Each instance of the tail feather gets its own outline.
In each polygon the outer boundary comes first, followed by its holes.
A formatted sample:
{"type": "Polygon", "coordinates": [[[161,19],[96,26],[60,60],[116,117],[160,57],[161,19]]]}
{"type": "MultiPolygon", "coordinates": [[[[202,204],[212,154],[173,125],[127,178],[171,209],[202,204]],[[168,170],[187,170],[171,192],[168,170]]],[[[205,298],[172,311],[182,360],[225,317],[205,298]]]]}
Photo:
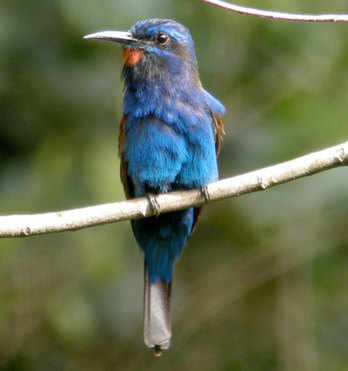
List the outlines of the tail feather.
{"type": "Polygon", "coordinates": [[[170,303],[171,293],[171,283],[166,283],[160,279],[156,283],[151,283],[145,265],[144,280],[144,341],[147,346],[151,348],[155,348],[155,352],[160,356],[161,350],[168,349],[170,345],[171,333],[170,303]]]}

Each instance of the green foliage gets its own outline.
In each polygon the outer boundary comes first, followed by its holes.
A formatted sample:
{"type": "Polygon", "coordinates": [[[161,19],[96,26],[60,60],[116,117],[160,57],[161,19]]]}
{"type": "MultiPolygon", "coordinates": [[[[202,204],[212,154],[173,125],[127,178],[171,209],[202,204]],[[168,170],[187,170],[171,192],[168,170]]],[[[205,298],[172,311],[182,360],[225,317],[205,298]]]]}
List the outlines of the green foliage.
{"type": "MultiPolygon", "coordinates": [[[[341,371],[347,368],[348,303],[346,289],[348,267],[347,242],[347,169],[337,169],[267,191],[206,206],[197,229],[176,269],[173,316],[173,346],[161,360],[154,359],[142,344],[142,259],[127,223],[105,226],[76,232],[22,239],[0,240],[0,370],[178,370],[324,370],[341,371]]],[[[227,114],[224,121],[227,133],[220,158],[221,177],[248,171],[347,140],[347,27],[343,24],[296,24],[235,15],[195,1],[126,1],[56,0],[46,1],[2,0],[0,7],[0,201],[2,214],[40,212],[114,201],[123,199],[117,154],[118,123],[121,116],[122,84],[119,77],[122,65],[118,46],[82,40],[84,34],[106,28],[126,29],[138,19],[152,17],[174,18],[190,27],[194,36],[203,84],[226,104],[227,114]]],[[[263,3],[243,1],[244,5],[277,8],[285,11],[342,12],[348,8],[342,0],[329,3],[323,0],[287,1],[281,3],[269,0],[263,3]]]]}

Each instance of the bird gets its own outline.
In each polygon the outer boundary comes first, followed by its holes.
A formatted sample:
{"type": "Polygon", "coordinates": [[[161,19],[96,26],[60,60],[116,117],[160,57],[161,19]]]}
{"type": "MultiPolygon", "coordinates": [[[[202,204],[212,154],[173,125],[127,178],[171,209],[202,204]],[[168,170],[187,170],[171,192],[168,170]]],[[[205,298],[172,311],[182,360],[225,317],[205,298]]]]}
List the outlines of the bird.
{"type": "Polygon", "coordinates": [[[136,241],[144,253],[144,341],[146,346],[154,349],[155,355],[161,355],[162,351],[169,348],[171,339],[171,297],[174,263],[180,256],[197,222],[202,207],[192,207],[182,210],[161,214],[156,199],[157,194],[181,190],[200,189],[204,196],[208,199],[207,184],[219,179],[217,159],[220,149],[222,137],[225,133],[222,118],[225,108],[221,102],[204,89],[200,80],[194,42],[188,28],[174,20],[153,18],[138,21],[127,31],[101,31],[86,35],[84,39],[92,39],[112,41],[121,45],[124,64],[121,75],[124,82],[123,114],[120,124],[118,145],[120,160],[120,174],[127,199],[147,196],[154,213],[151,217],[130,221],[136,241]]]}

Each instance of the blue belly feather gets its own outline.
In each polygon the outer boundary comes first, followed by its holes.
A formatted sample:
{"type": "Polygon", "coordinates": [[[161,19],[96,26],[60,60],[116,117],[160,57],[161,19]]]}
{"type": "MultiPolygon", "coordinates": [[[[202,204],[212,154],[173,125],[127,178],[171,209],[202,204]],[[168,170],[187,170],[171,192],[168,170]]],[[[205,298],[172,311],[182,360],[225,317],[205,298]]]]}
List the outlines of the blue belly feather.
{"type": "MultiPolygon", "coordinates": [[[[210,182],[218,179],[218,172],[215,148],[214,135],[211,115],[223,111],[223,106],[213,97],[202,89],[197,89],[197,92],[189,97],[185,95],[179,99],[177,95],[172,99],[161,99],[161,105],[157,105],[155,90],[151,90],[151,101],[144,90],[139,99],[128,91],[125,100],[125,111],[128,115],[125,130],[126,139],[123,150],[124,159],[127,164],[127,174],[134,187],[134,196],[138,197],[143,196],[147,193],[164,193],[172,190],[198,188],[210,182]],[[143,103],[148,100],[148,104],[143,103]]],[[[132,221],[133,230],[138,243],[145,254],[145,261],[150,281],[154,284],[159,278],[168,283],[171,279],[175,260],[179,258],[188,238],[192,231],[194,220],[194,208],[165,214],[155,217],[132,221]]]]}

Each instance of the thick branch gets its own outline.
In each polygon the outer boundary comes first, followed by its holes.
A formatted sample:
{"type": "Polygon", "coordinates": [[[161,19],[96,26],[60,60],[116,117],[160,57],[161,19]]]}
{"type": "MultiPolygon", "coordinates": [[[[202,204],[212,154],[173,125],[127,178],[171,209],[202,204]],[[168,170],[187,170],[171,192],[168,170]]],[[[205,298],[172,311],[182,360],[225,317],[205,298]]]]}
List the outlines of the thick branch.
{"type": "MultiPolygon", "coordinates": [[[[153,212],[147,198],[140,198],[132,200],[112,203],[70,210],[40,214],[0,216],[0,237],[18,237],[74,230],[107,223],[111,223],[131,219],[152,216],[153,212]]],[[[210,200],[217,200],[232,197],[236,197],[244,194],[267,189],[273,186],[332,168],[348,164],[348,142],[316,152],[276,165],[212,183],[207,186],[207,190],[210,200]]],[[[166,212],[201,205],[205,202],[205,197],[199,189],[158,195],[156,199],[161,212],[166,212]]]]}
{"type": "Polygon", "coordinates": [[[286,13],[275,11],[271,11],[241,6],[219,0],[200,0],[202,1],[230,11],[242,14],[274,19],[291,21],[310,22],[348,22],[348,14],[322,14],[318,15],[304,14],[298,14],[286,13]]]}

